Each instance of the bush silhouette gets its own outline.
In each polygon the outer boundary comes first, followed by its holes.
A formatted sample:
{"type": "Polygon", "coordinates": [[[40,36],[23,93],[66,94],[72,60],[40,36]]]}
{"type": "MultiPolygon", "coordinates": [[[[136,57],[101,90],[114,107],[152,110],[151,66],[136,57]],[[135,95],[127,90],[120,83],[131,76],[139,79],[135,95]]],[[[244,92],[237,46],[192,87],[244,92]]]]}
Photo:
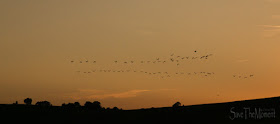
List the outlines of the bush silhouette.
{"type": "Polygon", "coordinates": [[[117,107],[113,107],[113,111],[114,110],[116,111],[120,109],[117,107]]]}
{"type": "Polygon", "coordinates": [[[34,105],[43,106],[52,106],[50,102],[46,101],[40,101],[38,102],[34,105]]]}
{"type": "Polygon", "coordinates": [[[24,101],[25,104],[27,105],[31,105],[32,101],[32,99],[30,98],[26,98],[24,101]]]}
{"type": "Polygon", "coordinates": [[[14,105],[18,105],[18,101],[17,100],[14,104],[13,102],[14,105]]]}
{"type": "MultiPolygon", "coordinates": [[[[71,108],[80,108],[81,106],[79,102],[74,102],[76,103],[70,103],[66,104],[64,103],[63,102],[62,107],[71,108]]],[[[87,104],[89,104],[88,102],[87,104]]]]}
{"type": "Polygon", "coordinates": [[[176,102],[175,105],[174,103],[172,107],[177,107],[181,106],[181,103],[180,102],[176,102]]]}

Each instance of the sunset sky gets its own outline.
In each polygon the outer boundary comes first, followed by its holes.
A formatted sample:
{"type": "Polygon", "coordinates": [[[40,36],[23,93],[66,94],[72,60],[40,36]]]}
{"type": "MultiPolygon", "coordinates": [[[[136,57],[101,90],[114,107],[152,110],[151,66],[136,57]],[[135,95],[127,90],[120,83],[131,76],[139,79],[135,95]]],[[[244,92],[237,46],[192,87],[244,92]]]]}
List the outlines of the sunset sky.
{"type": "Polygon", "coordinates": [[[50,101],[54,105],[78,101],[83,104],[87,101],[100,101],[103,107],[111,107],[115,106],[125,109],[133,109],[170,106],[178,101],[185,105],[200,104],[232,101],[276,96],[280,96],[280,55],[280,0],[38,0],[0,0],[0,104],[8,104],[18,101],[22,103],[25,98],[29,97],[33,99],[33,103],[44,100],[50,101]],[[173,58],[179,57],[199,57],[211,54],[208,59],[180,60],[180,66],[169,60],[174,53],[173,58]],[[162,77],[162,74],[145,74],[144,72],[168,72],[171,77],[162,77]],[[143,61],[156,61],[157,58],[167,63],[139,63],[143,61]],[[197,72],[208,72],[212,75],[205,76],[193,73],[197,72]],[[98,70],[111,70],[111,72],[102,72],[98,70]],[[126,72],[112,72],[112,71],[124,70],[126,72]],[[134,63],[123,63],[133,61],[134,63]]]}

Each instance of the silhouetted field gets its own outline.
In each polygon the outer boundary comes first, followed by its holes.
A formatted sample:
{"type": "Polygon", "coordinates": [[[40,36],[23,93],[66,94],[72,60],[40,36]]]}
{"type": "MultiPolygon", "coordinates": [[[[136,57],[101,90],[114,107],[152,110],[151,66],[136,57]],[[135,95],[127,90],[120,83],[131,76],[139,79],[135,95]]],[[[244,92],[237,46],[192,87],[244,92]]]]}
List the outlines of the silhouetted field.
{"type": "Polygon", "coordinates": [[[85,106],[46,106],[34,105],[12,104],[0,104],[1,117],[3,121],[5,120],[11,123],[25,123],[48,124],[57,123],[61,124],[66,123],[75,124],[114,123],[167,123],[165,122],[176,123],[196,124],[205,123],[222,123],[226,124],[231,123],[275,123],[280,122],[279,114],[280,107],[279,105],[280,101],[280,97],[274,97],[268,98],[231,102],[211,104],[207,104],[186,106],[175,106],[171,107],[155,108],[131,110],[108,109],[102,108],[98,109],[85,106]]]}

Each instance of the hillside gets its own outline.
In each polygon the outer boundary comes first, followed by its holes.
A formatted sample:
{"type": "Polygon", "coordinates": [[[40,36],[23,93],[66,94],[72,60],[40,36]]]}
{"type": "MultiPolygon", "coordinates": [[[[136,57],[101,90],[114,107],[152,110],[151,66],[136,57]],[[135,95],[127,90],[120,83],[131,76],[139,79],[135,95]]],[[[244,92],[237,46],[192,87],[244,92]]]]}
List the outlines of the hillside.
{"type": "Polygon", "coordinates": [[[176,123],[174,122],[197,123],[208,123],[212,122],[217,123],[269,123],[280,122],[279,114],[280,110],[280,97],[272,97],[270,98],[266,98],[249,100],[229,102],[223,103],[207,104],[184,106],[174,107],[152,108],[148,109],[126,110],[108,110],[104,109],[96,110],[92,110],[83,106],[79,107],[46,106],[26,105],[0,104],[1,117],[10,121],[11,122],[23,122],[27,121],[37,123],[44,123],[48,124],[53,123],[93,123],[97,122],[102,123],[111,122],[134,123],[145,123],[149,122],[158,123],[169,122],[176,123]]]}

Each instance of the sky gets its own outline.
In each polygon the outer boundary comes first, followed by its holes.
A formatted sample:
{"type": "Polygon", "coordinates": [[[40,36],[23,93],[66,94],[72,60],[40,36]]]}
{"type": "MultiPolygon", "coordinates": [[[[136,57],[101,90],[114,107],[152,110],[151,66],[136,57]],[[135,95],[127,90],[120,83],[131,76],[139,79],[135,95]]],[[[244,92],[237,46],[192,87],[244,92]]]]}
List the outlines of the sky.
{"type": "Polygon", "coordinates": [[[0,103],[9,104],[17,101],[21,104],[26,97],[32,98],[34,103],[45,100],[49,101],[54,105],[77,101],[83,104],[87,101],[100,101],[103,107],[117,107],[125,109],[133,109],[171,106],[178,101],[185,105],[213,103],[278,96],[280,92],[279,88],[280,60],[279,56],[280,34],[280,0],[162,0],[39,0],[0,0],[0,103]],[[207,59],[199,57],[210,55],[207,59]],[[174,58],[175,62],[171,62],[170,58],[174,58]],[[209,73],[206,77],[202,72],[209,73]]]}

